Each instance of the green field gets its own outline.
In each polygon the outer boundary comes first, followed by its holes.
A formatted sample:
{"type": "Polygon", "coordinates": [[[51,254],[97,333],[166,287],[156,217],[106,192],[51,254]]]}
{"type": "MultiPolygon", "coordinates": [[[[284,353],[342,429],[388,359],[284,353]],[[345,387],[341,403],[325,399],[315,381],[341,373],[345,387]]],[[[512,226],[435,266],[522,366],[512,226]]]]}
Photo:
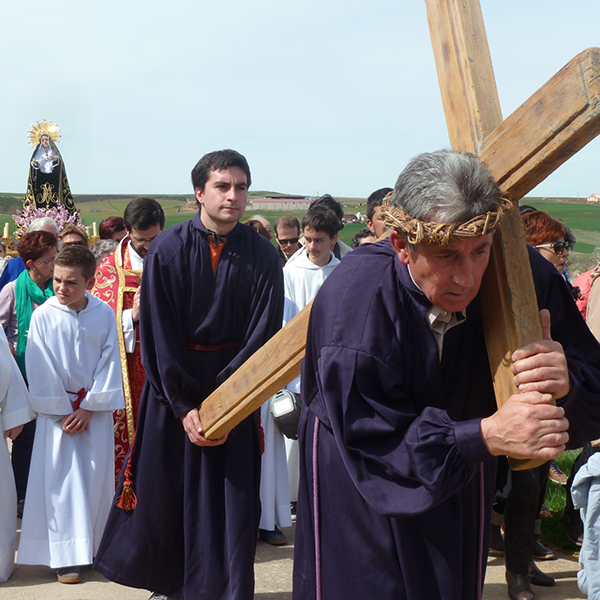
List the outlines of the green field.
{"type": "MultiPolygon", "coordinates": [[[[541,210],[547,211],[550,215],[561,220],[565,225],[571,229],[577,238],[577,245],[571,255],[570,265],[578,270],[590,268],[595,264],[597,257],[593,254],[600,245],[600,207],[580,202],[557,201],[551,198],[527,197],[522,200],[522,204],[530,204],[541,210]]],[[[110,215],[122,215],[126,205],[136,195],[80,195],[75,197],[76,206],[80,209],[84,224],[90,225],[94,222],[98,223],[110,215]]],[[[189,195],[171,195],[151,196],[158,200],[165,210],[167,227],[192,217],[195,212],[185,209],[187,199],[193,196],[189,195]]],[[[8,222],[11,235],[16,228],[9,214],[22,205],[23,195],[15,194],[0,194],[0,227],[4,228],[4,223],[8,222]]],[[[338,198],[347,212],[366,212],[366,199],[353,197],[349,198],[338,198]]],[[[350,244],[353,235],[364,226],[350,223],[346,225],[339,236],[345,243],[350,244]]],[[[272,223],[283,213],[276,211],[260,211],[272,223]]],[[[272,193],[260,190],[249,193],[251,198],[264,197],[265,193],[272,193]]],[[[301,220],[305,211],[289,211],[301,220]]],[[[250,218],[255,212],[247,209],[245,218],[250,218]]]]}

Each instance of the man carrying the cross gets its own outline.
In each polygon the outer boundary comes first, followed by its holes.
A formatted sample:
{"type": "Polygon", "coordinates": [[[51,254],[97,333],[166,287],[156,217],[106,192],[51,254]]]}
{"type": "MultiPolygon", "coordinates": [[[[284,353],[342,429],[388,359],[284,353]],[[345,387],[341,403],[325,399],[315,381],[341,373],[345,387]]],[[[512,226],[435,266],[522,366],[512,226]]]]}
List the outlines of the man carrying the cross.
{"type": "Polygon", "coordinates": [[[486,168],[473,155],[446,150],[417,156],[399,177],[388,208],[381,209],[391,237],[348,256],[322,286],[313,306],[302,373],[302,394],[305,405],[300,422],[301,472],[294,570],[294,599],[424,599],[464,600],[480,598],[484,579],[491,503],[494,490],[495,456],[504,454],[522,459],[551,459],[562,454],[568,441],[574,448],[600,435],[600,348],[585,326],[557,271],[534,251],[530,256],[540,309],[544,338],[513,353],[512,368],[519,391],[497,410],[481,320],[479,288],[489,260],[493,234],[508,206],[486,168]]]}

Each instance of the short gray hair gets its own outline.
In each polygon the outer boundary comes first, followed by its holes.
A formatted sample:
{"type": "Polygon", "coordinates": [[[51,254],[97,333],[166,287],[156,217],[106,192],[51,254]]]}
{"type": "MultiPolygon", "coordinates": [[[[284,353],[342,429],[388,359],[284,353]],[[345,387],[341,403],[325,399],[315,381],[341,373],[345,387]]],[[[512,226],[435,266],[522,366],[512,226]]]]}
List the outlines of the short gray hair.
{"type": "Polygon", "coordinates": [[[44,225],[49,224],[53,226],[56,232],[56,236],[59,237],[60,230],[55,220],[49,217],[40,217],[33,220],[30,224],[27,229],[27,233],[44,230],[44,225]]]}
{"type": "Polygon", "coordinates": [[[421,221],[452,222],[468,221],[497,207],[501,200],[501,192],[487,168],[471,153],[448,150],[441,150],[434,152],[421,154],[413,158],[399,176],[389,203],[401,208],[412,217],[421,221]]]}

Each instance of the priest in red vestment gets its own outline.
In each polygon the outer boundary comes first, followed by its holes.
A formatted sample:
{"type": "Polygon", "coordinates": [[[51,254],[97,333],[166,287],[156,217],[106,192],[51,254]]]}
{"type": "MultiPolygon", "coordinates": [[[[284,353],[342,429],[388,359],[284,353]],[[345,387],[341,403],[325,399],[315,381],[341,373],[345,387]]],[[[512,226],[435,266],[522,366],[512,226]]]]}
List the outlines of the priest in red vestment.
{"type": "Polygon", "coordinates": [[[141,360],[139,331],[137,326],[139,321],[140,287],[144,260],[151,243],[164,228],[165,216],[161,205],[154,199],[140,197],[127,204],[124,214],[124,219],[127,235],[119,244],[115,251],[102,261],[96,272],[96,284],[92,292],[95,296],[109,304],[116,313],[126,409],[114,412],[115,438],[115,474],[117,482],[136,429],[138,409],[145,375],[141,360]]]}

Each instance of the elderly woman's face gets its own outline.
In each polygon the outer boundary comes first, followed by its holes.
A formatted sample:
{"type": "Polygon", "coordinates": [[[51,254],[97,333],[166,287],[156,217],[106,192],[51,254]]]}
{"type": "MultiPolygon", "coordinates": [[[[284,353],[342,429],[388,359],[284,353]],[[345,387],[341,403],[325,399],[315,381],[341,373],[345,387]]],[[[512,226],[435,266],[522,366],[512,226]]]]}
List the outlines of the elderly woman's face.
{"type": "Polygon", "coordinates": [[[542,245],[536,246],[536,249],[549,261],[553,264],[562,275],[564,272],[565,266],[569,256],[569,248],[562,246],[565,240],[562,238],[542,245]],[[554,245],[558,242],[558,246],[554,245]]]}

